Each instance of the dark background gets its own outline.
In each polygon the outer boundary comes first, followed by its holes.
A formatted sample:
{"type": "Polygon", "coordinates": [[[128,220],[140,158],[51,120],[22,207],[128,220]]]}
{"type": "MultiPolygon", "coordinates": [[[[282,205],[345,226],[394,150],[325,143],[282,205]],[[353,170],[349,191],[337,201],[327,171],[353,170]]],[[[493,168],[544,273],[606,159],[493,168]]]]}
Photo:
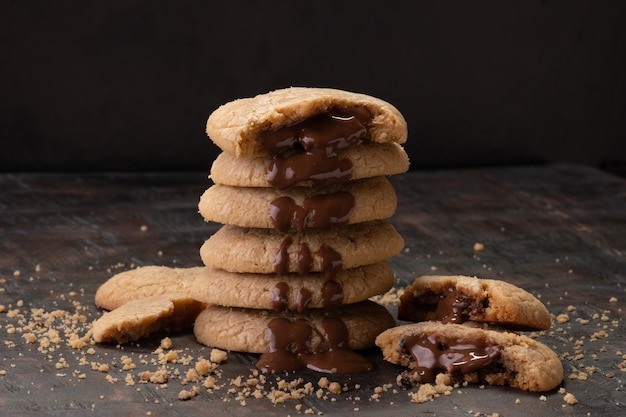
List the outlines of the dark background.
{"type": "Polygon", "coordinates": [[[626,169],[626,1],[499,1],[276,1],[272,2],[148,1],[63,1],[4,1],[0,3],[0,171],[169,170],[207,170],[219,150],[204,136],[204,124],[211,111],[226,101],[292,85],[333,87],[371,94],[391,102],[403,112],[409,124],[409,141],[406,146],[414,169],[559,162],[581,163],[623,173],[626,169]]]}

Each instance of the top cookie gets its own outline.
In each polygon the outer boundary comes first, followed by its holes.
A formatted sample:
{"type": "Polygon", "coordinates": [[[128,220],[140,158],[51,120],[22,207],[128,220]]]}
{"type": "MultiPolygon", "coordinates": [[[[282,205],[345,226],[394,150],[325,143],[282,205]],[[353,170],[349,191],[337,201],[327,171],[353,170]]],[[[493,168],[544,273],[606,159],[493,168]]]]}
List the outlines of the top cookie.
{"type": "Polygon", "coordinates": [[[345,111],[351,109],[365,109],[372,117],[366,124],[368,140],[380,143],[390,142],[403,143],[407,140],[407,126],[404,117],[394,106],[382,100],[363,94],[325,88],[293,87],[274,91],[249,98],[238,99],[222,105],[211,114],[207,121],[206,132],[216,145],[224,151],[239,157],[254,157],[266,154],[259,137],[262,131],[278,129],[335,109],[345,111]]]}

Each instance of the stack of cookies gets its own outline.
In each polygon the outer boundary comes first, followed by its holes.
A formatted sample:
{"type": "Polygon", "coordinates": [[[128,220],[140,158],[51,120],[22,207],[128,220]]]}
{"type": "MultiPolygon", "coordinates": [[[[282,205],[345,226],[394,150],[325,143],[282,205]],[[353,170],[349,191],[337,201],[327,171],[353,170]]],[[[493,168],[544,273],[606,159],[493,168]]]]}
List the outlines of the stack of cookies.
{"type": "Polygon", "coordinates": [[[270,372],[289,372],[305,367],[329,373],[352,373],[370,370],[373,364],[353,351],[373,347],[377,335],[396,323],[386,308],[368,299],[384,293],[393,286],[394,274],[386,260],[403,249],[404,241],[386,219],[395,212],[397,195],[385,176],[406,172],[409,160],[401,145],[407,138],[406,122],[396,108],[384,101],[365,95],[330,89],[290,88],[224,104],[209,116],[206,133],[222,151],[211,167],[212,186],[200,197],[199,211],[206,220],[224,225],[202,245],[200,255],[206,267],[193,283],[193,298],[209,305],[196,319],[194,330],[197,339],[204,344],[223,349],[262,354],[257,364],[260,369],[270,372]]]}

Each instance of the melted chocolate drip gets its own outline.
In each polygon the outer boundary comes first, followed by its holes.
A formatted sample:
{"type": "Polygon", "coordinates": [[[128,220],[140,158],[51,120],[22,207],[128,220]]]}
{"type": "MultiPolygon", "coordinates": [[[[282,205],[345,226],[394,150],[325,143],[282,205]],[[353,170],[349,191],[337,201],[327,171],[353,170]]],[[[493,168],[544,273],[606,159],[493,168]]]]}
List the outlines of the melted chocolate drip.
{"type": "MultiPolygon", "coordinates": [[[[323,308],[334,308],[342,305],[344,296],[341,284],[334,279],[342,268],[343,262],[340,254],[327,245],[323,245],[315,255],[320,256],[325,281],[322,288],[323,308]]],[[[288,250],[293,241],[290,237],[286,237],[283,241],[275,258],[274,270],[279,274],[286,274],[289,270],[289,257],[288,250]]],[[[284,311],[288,306],[288,298],[289,288],[288,284],[284,282],[280,282],[274,288],[272,294],[272,305],[274,310],[279,311],[284,311]]],[[[313,266],[313,259],[307,243],[301,242],[299,249],[296,255],[298,268],[298,271],[301,275],[310,272],[313,266]]],[[[299,294],[298,297],[302,299],[302,303],[298,302],[298,311],[304,311],[311,299],[311,292],[307,289],[305,294],[299,294]]]]}
{"type": "Polygon", "coordinates": [[[278,312],[284,311],[288,306],[289,285],[285,282],[280,282],[275,285],[272,293],[271,300],[273,309],[278,312]]]}
{"type": "Polygon", "coordinates": [[[285,318],[276,318],[271,320],[268,326],[269,351],[262,355],[256,365],[261,370],[272,373],[291,372],[307,367],[317,371],[336,374],[363,373],[373,369],[373,364],[364,357],[348,349],[348,332],[342,319],[332,317],[324,317],[322,326],[326,335],[325,343],[321,343],[317,350],[312,352],[307,348],[309,339],[316,333],[308,321],[301,319],[291,321],[285,318]]]}
{"type": "Polygon", "coordinates": [[[322,269],[324,273],[325,277],[327,281],[334,280],[338,273],[343,267],[343,263],[341,255],[336,251],[326,244],[322,244],[319,252],[317,253],[321,258],[322,269]]]}
{"type": "Polygon", "coordinates": [[[279,274],[284,274],[288,272],[289,268],[289,258],[288,249],[290,245],[291,245],[293,241],[290,237],[286,237],[282,242],[278,252],[275,257],[274,267],[274,271],[279,274]]]}
{"type": "Polygon", "coordinates": [[[298,313],[303,313],[308,307],[308,306],[312,299],[312,292],[305,288],[302,288],[299,292],[297,296],[296,302],[297,308],[298,313]]]}
{"type": "Polygon", "coordinates": [[[269,346],[269,351],[263,354],[255,365],[262,370],[274,373],[283,372],[292,372],[305,367],[296,353],[306,351],[306,343],[313,334],[313,330],[306,319],[298,319],[293,322],[285,318],[274,318],[268,324],[266,333],[268,338],[269,346]]]}
{"type": "Polygon", "coordinates": [[[299,250],[296,256],[297,259],[298,271],[301,276],[309,272],[313,267],[313,258],[310,251],[309,246],[305,243],[301,241],[299,250]]]}
{"type": "Polygon", "coordinates": [[[304,200],[301,206],[295,203],[293,199],[285,196],[274,199],[270,204],[270,217],[275,228],[281,231],[285,231],[294,225],[299,232],[303,232],[308,227],[328,228],[337,225],[347,223],[350,219],[351,214],[354,207],[354,197],[349,192],[341,191],[330,194],[322,194],[311,197],[304,200]]]}
{"type": "Polygon", "coordinates": [[[333,279],[334,280],[327,280],[324,284],[322,290],[323,308],[336,308],[342,305],[344,297],[343,290],[341,284],[333,279]]]}
{"type": "MultiPolygon", "coordinates": [[[[326,244],[322,244],[319,251],[315,254],[320,258],[322,270],[327,281],[333,280],[341,270],[343,266],[342,255],[326,244]]],[[[286,237],[281,243],[279,250],[275,257],[274,269],[276,273],[285,274],[289,271],[289,248],[293,242],[292,237],[286,237]]],[[[298,267],[299,274],[306,274],[313,268],[313,260],[307,243],[301,242],[298,252],[296,254],[296,260],[298,267]]]]}

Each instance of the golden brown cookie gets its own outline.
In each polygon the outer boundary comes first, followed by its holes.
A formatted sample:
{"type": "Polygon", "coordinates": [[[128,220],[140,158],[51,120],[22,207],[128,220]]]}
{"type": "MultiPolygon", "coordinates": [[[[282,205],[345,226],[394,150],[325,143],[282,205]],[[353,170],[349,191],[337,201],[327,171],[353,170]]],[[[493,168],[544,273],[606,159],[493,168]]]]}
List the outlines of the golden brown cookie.
{"type": "Polygon", "coordinates": [[[502,332],[454,324],[445,324],[430,321],[405,325],[386,330],[377,337],[376,344],[381,348],[384,358],[389,362],[408,367],[414,371],[405,374],[401,379],[408,383],[431,382],[436,373],[448,373],[454,380],[501,385],[506,385],[528,391],[548,391],[558,386],[563,378],[563,366],[557,355],[545,345],[528,337],[509,332],[502,332]]]}
{"type": "MultiPolygon", "coordinates": [[[[365,143],[338,153],[339,157],[349,160],[353,167],[351,176],[352,180],[381,176],[386,176],[400,174],[406,172],[409,167],[408,156],[402,147],[396,143],[365,143]]],[[[267,175],[273,160],[268,156],[241,158],[222,151],[214,161],[211,168],[210,177],[214,183],[233,186],[250,187],[271,187],[267,175]]],[[[301,181],[296,185],[305,186],[311,186],[311,181],[301,181]]]]}
{"type": "Polygon", "coordinates": [[[412,285],[408,287],[400,298],[398,317],[401,320],[418,322],[428,320],[436,320],[460,324],[465,321],[485,322],[516,329],[547,329],[551,327],[552,321],[550,314],[542,302],[526,291],[512,284],[502,281],[463,276],[423,276],[416,279],[412,285]]]}
{"type": "Polygon", "coordinates": [[[93,339],[97,342],[112,342],[123,343],[136,340],[158,331],[175,331],[190,328],[193,324],[197,316],[207,305],[186,296],[157,295],[142,298],[128,302],[110,312],[106,312],[93,323],[92,332],[93,339]]]}
{"type": "Polygon", "coordinates": [[[109,310],[115,309],[132,300],[155,295],[190,295],[189,290],[194,280],[202,271],[204,267],[180,268],[173,268],[161,266],[145,266],[116,274],[99,287],[95,295],[95,302],[99,307],[109,310]]]}
{"type": "Polygon", "coordinates": [[[324,328],[323,322],[325,318],[339,318],[344,324],[348,332],[348,343],[347,348],[356,350],[374,347],[375,336],[394,325],[395,321],[385,307],[371,301],[364,301],[359,303],[347,305],[335,310],[313,309],[307,310],[306,314],[300,314],[293,312],[287,312],[277,313],[272,311],[211,306],[207,307],[197,318],[194,327],[194,332],[198,341],[209,346],[231,351],[258,353],[264,353],[269,349],[268,326],[273,319],[286,319],[293,322],[299,319],[304,320],[314,329],[307,344],[310,351],[317,351],[325,348],[327,332],[324,328]]]}
{"type": "Polygon", "coordinates": [[[339,258],[344,270],[382,261],[399,253],[403,247],[404,241],[391,224],[383,221],[375,221],[337,227],[330,229],[308,229],[305,234],[291,230],[283,233],[273,229],[243,228],[225,224],[201,246],[200,253],[205,266],[222,269],[232,272],[267,273],[312,272],[328,272],[331,263],[339,258]],[[304,264],[301,259],[311,260],[304,264]]]}
{"type": "Polygon", "coordinates": [[[395,191],[387,179],[383,177],[372,178],[333,185],[322,190],[309,187],[292,187],[284,191],[268,188],[235,187],[217,184],[205,191],[199,202],[199,211],[205,220],[244,227],[267,228],[297,228],[303,230],[310,227],[329,227],[341,224],[350,224],[389,218],[396,209],[397,199],[395,191]]]}
{"type": "Polygon", "coordinates": [[[253,157],[263,155],[264,151],[258,137],[262,131],[275,129],[295,123],[334,109],[364,108],[372,117],[366,125],[369,140],[380,143],[388,142],[405,143],[407,136],[407,128],[405,119],[395,107],[384,101],[367,95],[334,89],[293,87],[274,91],[249,98],[238,99],[222,105],[211,114],[207,121],[206,130],[213,142],[223,150],[238,157],[253,157]]]}
{"type": "MultiPolygon", "coordinates": [[[[193,297],[197,300],[210,304],[235,307],[267,309],[280,311],[284,309],[302,311],[308,308],[323,308],[334,302],[328,298],[333,296],[333,292],[328,290],[323,273],[293,274],[288,275],[236,273],[206,267],[205,272],[197,277],[192,287],[193,297]]],[[[394,273],[386,261],[375,264],[339,271],[334,280],[341,290],[340,304],[349,304],[358,302],[388,291],[393,285],[394,273]]]]}

